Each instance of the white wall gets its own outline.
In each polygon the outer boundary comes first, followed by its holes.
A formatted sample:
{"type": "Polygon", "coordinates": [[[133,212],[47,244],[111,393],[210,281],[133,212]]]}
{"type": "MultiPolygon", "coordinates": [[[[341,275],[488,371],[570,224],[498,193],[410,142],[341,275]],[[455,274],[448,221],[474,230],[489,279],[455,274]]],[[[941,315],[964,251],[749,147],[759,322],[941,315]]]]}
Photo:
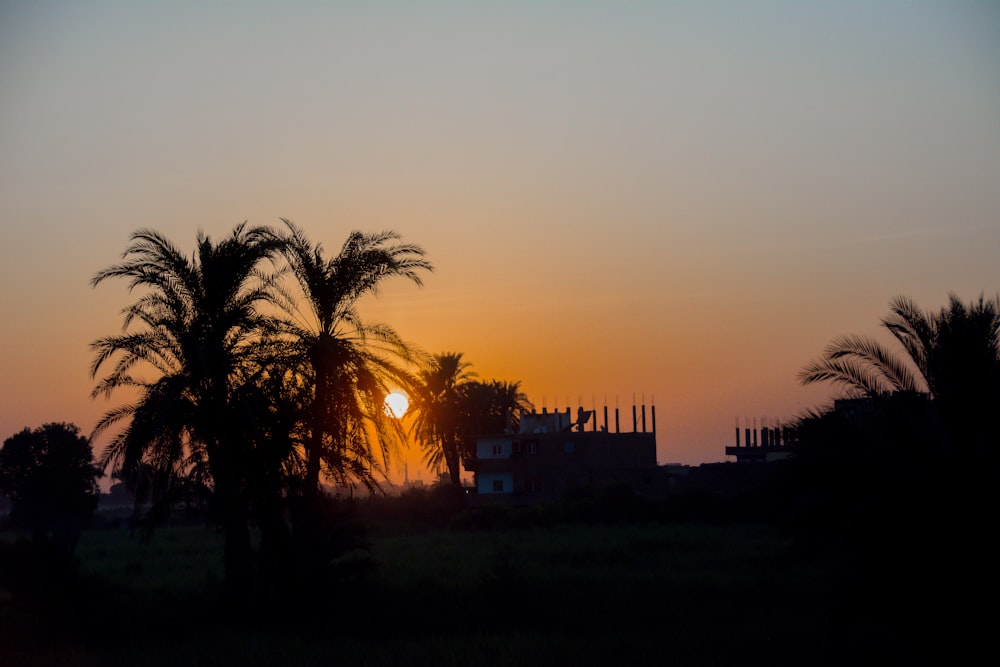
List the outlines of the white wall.
{"type": "Polygon", "coordinates": [[[503,459],[510,458],[512,453],[512,438],[508,437],[487,437],[477,439],[477,459],[503,459]]]}
{"type": "Polygon", "coordinates": [[[477,475],[477,490],[479,494],[508,494],[513,492],[513,477],[511,473],[482,473],[477,475]],[[499,480],[502,484],[502,490],[494,490],[494,482],[499,480]]]}

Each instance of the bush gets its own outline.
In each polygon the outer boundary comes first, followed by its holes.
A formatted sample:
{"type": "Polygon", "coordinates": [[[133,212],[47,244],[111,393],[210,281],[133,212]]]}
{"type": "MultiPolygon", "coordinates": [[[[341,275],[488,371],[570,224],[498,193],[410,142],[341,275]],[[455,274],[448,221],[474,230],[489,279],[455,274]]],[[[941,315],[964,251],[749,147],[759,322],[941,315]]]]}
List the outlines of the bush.
{"type": "Polygon", "coordinates": [[[72,555],[80,531],[92,518],[99,496],[96,479],[99,473],[94,463],[90,440],[81,435],[77,426],[65,423],[49,423],[33,430],[25,429],[7,439],[0,450],[0,489],[11,501],[11,521],[15,527],[29,531],[37,546],[54,545],[72,555]]]}

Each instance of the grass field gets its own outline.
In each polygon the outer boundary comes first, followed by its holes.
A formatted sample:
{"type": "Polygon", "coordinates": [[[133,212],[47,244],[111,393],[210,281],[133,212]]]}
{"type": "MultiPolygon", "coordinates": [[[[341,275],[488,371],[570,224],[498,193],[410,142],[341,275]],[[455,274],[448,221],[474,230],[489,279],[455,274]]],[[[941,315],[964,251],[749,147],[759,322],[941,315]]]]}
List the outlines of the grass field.
{"type": "Polygon", "coordinates": [[[650,523],[615,525],[570,524],[512,530],[464,531],[453,530],[381,531],[370,540],[371,567],[363,576],[324,588],[312,605],[240,610],[225,609],[217,603],[221,575],[221,538],[211,529],[196,527],[161,528],[147,544],[123,530],[93,530],[84,534],[78,548],[80,576],[64,593],[47,588],[34,599],[31,590],[0,593],[0,632],[6,664],[113,665],[607,665],[827,664],[835,651],[827,572],[813,561],[796,556],[794,541],[774,528],[756,525],[650,523]]]}

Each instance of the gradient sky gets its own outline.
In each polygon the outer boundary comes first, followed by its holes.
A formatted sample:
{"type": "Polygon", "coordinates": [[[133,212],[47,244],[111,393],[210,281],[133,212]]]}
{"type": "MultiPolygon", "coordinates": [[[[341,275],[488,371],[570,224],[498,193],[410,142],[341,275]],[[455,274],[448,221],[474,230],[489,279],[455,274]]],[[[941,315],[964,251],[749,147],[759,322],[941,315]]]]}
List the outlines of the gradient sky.
{"type": "Polygon", "coordinates": [[[242,220],[270,225],[287,216],[334,251],[351,230],[394,229],[425,248],[436,269],[423,288],[393,284],[363,311],[431,352],[462,351],[481,377],[518,380],[538,406],[631,407],[633,397],[656,405],[659,463],[724,461],[736,417],[788,419],[831,398],[832,387],[800,387],[795,374],[837,334],[880,334],[878,323],[893,295],[905,294],[936,310],[953,290],[965,301],[1000,291],[1000,4],[989,2],[53,2],[2,1],[0,14],[0,438],[47,421],[74,421],[87,433],[110,403],[90,400],[89,342],[120,328],[120,309],[131,301],[122,282],[89,288],[94,272],[118,260],[132,230],[151,226],[190,251],[199,228],[218,238],[242,220]]]}

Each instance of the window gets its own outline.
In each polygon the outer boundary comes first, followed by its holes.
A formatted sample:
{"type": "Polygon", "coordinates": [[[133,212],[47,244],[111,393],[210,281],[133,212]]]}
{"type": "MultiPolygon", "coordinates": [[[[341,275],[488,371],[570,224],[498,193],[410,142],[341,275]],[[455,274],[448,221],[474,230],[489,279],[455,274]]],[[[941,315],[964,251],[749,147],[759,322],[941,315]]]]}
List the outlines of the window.
{"type": "Polygon", "coordinates": [[[530,493],[537,492],[541,491],[541,483],[539,478],[535,477],[531,477],[526,480],[526,491],[530,493]]]}
{"type": "Polygon", "coordinates": [[[492,456],[498,457],[502,455],[502,444],[492,444],[492,456]]]}
{"type": "Polygon", "coordinates": [[[504,488],[503,479],[495,479],[492,483],[493,492],[503,492],[504,488]]]}
{"type": "Polygon", "coordinates": [[[537,454],[538,450],[538,444],[537,440],[529,440],[524,443],[525,451],[528,454],[537,454]]]}

